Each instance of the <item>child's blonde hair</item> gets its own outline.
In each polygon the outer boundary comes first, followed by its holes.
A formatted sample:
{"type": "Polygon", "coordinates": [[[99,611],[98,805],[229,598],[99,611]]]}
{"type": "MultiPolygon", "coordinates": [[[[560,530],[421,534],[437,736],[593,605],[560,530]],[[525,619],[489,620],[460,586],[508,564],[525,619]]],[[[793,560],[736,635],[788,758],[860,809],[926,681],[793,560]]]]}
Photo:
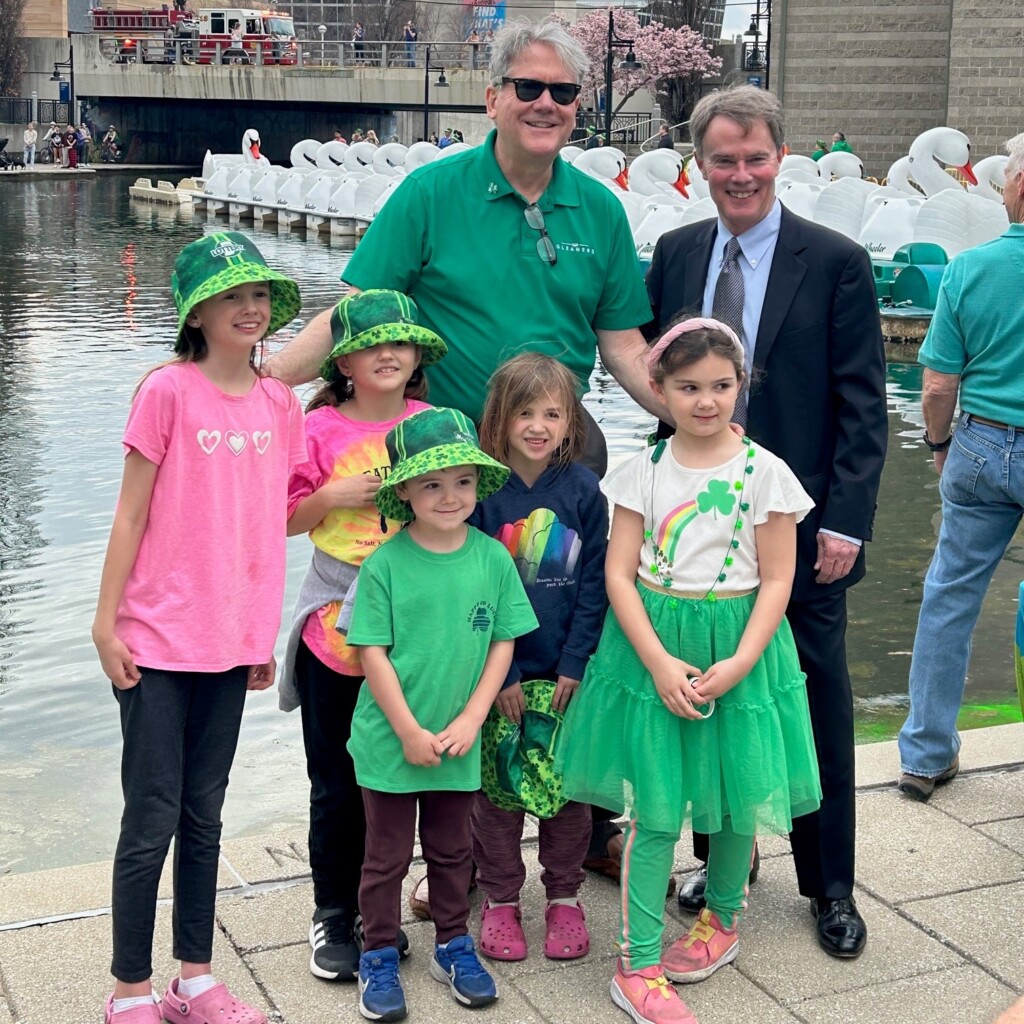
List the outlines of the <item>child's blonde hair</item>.
{"type": "Polygon", "coordinates": [[[488,454],[504,463],[508,461],[508,438],[511,425],[520,411],[540,396],[548,396],[563,406],[566,418],[566,434],[562,444],[554,454],[552,462],[558,465],[569,463],[579,458],[584,451],[586,426],[577,393],[578,384],[575,375],[561,363],[549,356],[539,353],[525,353],[507,360],[494,372],[488,382],[488,393],[481,420],[479,433],[481,447],[488,454]]]}

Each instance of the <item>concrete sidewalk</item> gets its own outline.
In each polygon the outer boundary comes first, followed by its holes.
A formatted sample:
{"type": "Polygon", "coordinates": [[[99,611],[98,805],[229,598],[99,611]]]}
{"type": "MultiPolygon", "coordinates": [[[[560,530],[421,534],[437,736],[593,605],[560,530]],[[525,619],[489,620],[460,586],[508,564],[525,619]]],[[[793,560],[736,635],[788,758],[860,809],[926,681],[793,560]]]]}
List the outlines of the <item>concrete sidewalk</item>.
{"type": "MultiPolygon", "coordinates": [[[[854,1024],[880,1021],[895,1024],[990,1024],[1024,989],[1024,727],[1013,725],[965,732],[961,775],[922,806],[900,796],[892,786],[897,759],[894,742],[858,747],[858,902],[870,929],[865,955],[853,962],[834,961],[819,949],[807,901],[798,896],[787,842],[773,836],[762,841],[762,869],[742,925],[740,958],[705,983],[681,989],[702,1024],[854,1024]]],[[[307,937],[312,901],[303,833],[285,832],[227,841],[223,849],[214,970],[240,997],[265,1009],[270,1020],[292,1024],[354,1024],[359,1021],[354,984],[321,982],[309,974],[307,937]]],[[[102,1021],[102,1003],[110,989],[109,863],[0,878],[0,1024],[83,1024],[102,1021]]],[[[482,1024],[622,1024],[628,1019],[609,1002],[608,989],[615,953],[618,889],[605,879],[589,877],[582,892],[593,940],[589,957],[561,965],[543,958],[543,902],[533,841],[526,847],[530,873],[522,904],[531,957],[520,964],[491,964],[501,995],[494,1007],[476,1012],[460,1009],[426,973],[432,926],[408,922],[413,953],[402,969],[411,1022],[478,1021],[482,1024]]],[[[166,898],[158,911],[155,982],[162,988],[171,976],[169,904],[166,898]]],[[[666,940],[677,938],[692,922],[669,901],[666,940]]],[[[692,866],[687,833],[677,855],[677,872],[692,866]]],[[[480,896],[474,893],[474,933],[480,896]]]]}

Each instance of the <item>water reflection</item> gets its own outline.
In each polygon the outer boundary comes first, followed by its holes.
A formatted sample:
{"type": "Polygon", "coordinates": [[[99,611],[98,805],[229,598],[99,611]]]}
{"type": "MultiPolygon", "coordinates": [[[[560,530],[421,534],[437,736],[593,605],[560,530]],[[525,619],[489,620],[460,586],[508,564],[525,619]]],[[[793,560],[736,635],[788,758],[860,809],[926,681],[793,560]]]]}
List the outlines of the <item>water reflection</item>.
{"type": "MultiPolygon", "coordinates": [[[[132,389],[144,370],[170,355],[175,318],[168,287],[173,256],[206,224],[187,211],[127,200],[129,176],[107,175],[95,180],[0,184],[0,461],[0,838],[0,873],[109,859],[120,810],[118,779],[119,738],[115,705],[88,638],[97,585],[121,469],[120,441],[132,389]]],[[[938,500],[921,434],[919,371],[913,367],[892,367],[889,382],[891,441],[868,577],[851,600],[850,655],[862,731],[898,726],[922,577],[934,543],[938,500]]],[[[261,829],[271,823],[304,823],[307,794],[299,719],[277,712],[275,693],[251,694],[226,811],[226,835],[261,829]]],[[[968,697],[976,704],[1005,703],[1013,692],[1010,653],[1013,601],[1024,553],[1019,539],[998,572],[979,627],[968,697]]],[[[254,233],[270,264],[301,280],[304,306],[301,322],[337,298],[337,278],[348,256],[338,241],[285,234],[272,226],[254,233]]],[[[588,403],[617,452],[635,451],[653,424],[599,371],[588,403]]],[[[308,561],[308,540],[289,541],[288,609],[308,561]]]]}

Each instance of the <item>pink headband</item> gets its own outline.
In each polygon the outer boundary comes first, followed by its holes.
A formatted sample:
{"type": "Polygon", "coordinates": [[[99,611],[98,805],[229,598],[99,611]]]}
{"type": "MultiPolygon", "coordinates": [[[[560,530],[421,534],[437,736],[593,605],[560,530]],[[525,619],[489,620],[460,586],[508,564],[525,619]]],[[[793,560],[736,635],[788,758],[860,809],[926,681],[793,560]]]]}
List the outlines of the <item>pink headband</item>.
{"type": "Polygon", "coordinates": [[[649,372],[652,376],[664,351],[672,341],[684,334],[703,329],[720,331],[733,341],[740,351],[745,354],[742,343],[734,330],[725,323],[712,318],[695,317],[686,320],[668,329],[665,333],[651,348],[648,354],[648,364],[649,372]]]}

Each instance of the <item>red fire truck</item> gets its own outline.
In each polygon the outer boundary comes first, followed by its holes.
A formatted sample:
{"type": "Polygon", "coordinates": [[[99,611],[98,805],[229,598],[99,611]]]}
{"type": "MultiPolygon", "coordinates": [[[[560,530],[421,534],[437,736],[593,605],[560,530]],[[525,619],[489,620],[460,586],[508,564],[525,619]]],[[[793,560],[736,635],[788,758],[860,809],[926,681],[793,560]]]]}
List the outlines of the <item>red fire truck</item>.
{"type": "Polygon", "coordinates": [[[167,5],[151,9],[116,9],[95,8],[90,11],[93,31],[109,34],[117,38],[116,62],[121,63],[174,63],[179,49],[185,63],[206,63],[287,65],[296,63],[298,50],[292,17],[284,11],[254,9],[204,8],[196,12],[186,9],[179,3],[172,9],[167,5]]]}

